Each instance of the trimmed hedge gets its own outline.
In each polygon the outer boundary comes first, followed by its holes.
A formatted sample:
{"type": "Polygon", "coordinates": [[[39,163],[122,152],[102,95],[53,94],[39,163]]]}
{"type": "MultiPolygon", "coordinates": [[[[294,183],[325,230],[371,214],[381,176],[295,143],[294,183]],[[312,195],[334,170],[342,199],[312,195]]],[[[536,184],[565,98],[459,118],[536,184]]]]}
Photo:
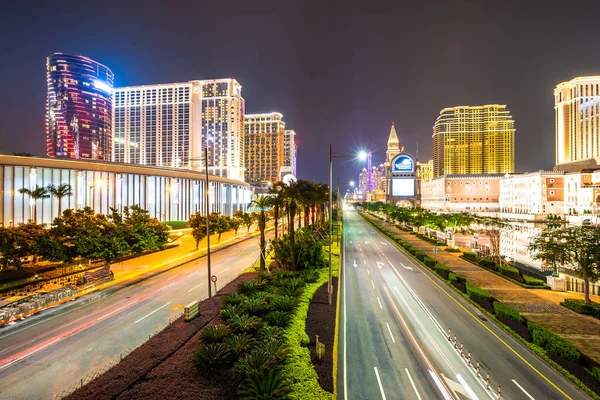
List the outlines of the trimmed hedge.
{"type": "Polygon", "coordinates": [[[448,247],[443,250],[451,253],[458,253],[462,251],[458,248],[448,247]]]}
{"type": "Polygon", "coordinates": [[[463,257],[471,261],[476,262],[476,254],[472,252],[467,251],[463,253],[463,257]]]}
{"type": "Polygon", "coordinates": [[[475,297],[479,298],[483,300],[491,301],[491,295],[488,291],[477,286],[469,282],[466,282],[466,286],[467,294],[471,297],[475,297]]]}
{"type": "Polygon", "coordinates": [[[486,258],[481,258],[480,260],[479,258],[478,264],[484,267],[491,269],[497,269],[498,267],[494,261],[486,258]]]}
{"type": "Polygon", "coordinates": [[[451,273],[449,268],[445,265],[441,264],[437,263],[439,264],[435,264],[435,270],[438,274],[443,273],[444,273],[449,275],[451,273]]]}
{"type": "Polygon", "coordinates": [[[577,362],[581,355],[580,353],[573,344],[554,333],[532,322],[528,322],[528,327],[534,344],[539,346],[544,349],[549,353],[567,360],[577,362]]]}
{"type": "Polygon", "coordinates": [[[415,256],[419,261],[423,262],[426,256],[427,256],[426,253],[418,250],[415,252],[415,256]]]}
{"type": "Polygon", "coordinates": [[[497,301],[493,302],[494,313],[499,316],[519,322],[523,324],[525,323],[525,321],[518,311],[511,307],[497,301]]]}
{"type": "Polygon", "coordinates": [[[497,267],[500,272],[506,274],[520,274],[519,270],[517,268],[510,266],[502,265],[498,265],[497,267]]]}
{"type": "Polygon", "coordinates": [[[423,261],[426,266],[433,269],[436,264],[435,260],[433,258],[429,257],[426,256],[423,261]]]}
{"type": "Polygon", "coordinates": [[[522,275],[523,278],[526,284],[532,286],[540,286],[542,287],[546,285],[546,282],[540,279],[527,275],[522,275]]]}
{"type": "Polygon", "coordinates": [[[578,299],[566,299],[559,304],[575,312],[586,315],[593,315],[594,308],[600,309],[600,304],[598,303],[592,302],[592,304],[586,304],[584,300],[578,299]]]}

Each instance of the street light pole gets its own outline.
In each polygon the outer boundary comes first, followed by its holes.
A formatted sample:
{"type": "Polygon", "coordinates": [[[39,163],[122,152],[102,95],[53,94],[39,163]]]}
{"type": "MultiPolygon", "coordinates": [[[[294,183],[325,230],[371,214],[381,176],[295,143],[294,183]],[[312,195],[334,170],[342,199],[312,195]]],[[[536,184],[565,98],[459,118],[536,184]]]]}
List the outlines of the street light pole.
{"type": "Polygon", "coordinates": [[[328,286],[327,290],[328,294],[328,304],[331,305],[332,303],[332,163],[333,159],[332,150],[332,146],[330,143],[329,150],[329,211],[328,209],[329,216],[329,257],[328,280],[328,286]]]}
{"type": "Polygon", "coordinates": [[[207,249],[207,267],[208,289],[208,298],[212,297],[211,280],[211,260],[210,245],[209,206],[209,185],[208,162],[208,150],[206,146],[204,150],[205,166],[205,193],[206,215],[206,221],[207,249]]]}

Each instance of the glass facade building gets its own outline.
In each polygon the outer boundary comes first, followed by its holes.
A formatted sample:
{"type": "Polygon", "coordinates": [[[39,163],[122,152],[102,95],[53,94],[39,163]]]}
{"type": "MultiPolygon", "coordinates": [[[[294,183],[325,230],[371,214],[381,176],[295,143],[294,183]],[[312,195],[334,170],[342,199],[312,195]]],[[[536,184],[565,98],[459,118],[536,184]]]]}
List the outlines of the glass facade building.
{"type": "Polygon", "coordinates": [[[434,177],[453,174],[461,175],[468,174],[499,174],[514,173],[514,121],[505,105],[486,105],[477,107],[461,106],[442,109],[433,128],[433,147],[434,177]]]}
{"type": "Polygon", "coordinates": [[[297,153],[296,132],[293,130],[284,130],[284,163],[280,174],[282,178],[285,174],[291,174],[297,177],[297,153]]]}
{"type": "MultiPolygon", "coordinates": [[[[151,216],[163,221],[178,220],[187,221],[192,213],[199,212],[206,213],[204,173],[199,171],[77,160],[11,156],[0,155],[0,214],[3,218],[0,222],[6,226],[24,223],[33,218],[35,206],[37,213],[37,223],[50,224],[58,212],[58,199],[54,197],[34,201],[18,191],[22,188],[34,189],[36,185],[44,187],[50,184],[57,185],[64,183],[71,185],[73,195],[62,198],[61,209],[92,207],[96,213],[108,213],[111,207],[121,210],[126,206],[137,205],[147,210],[151,216]]],[[[221,213],[230,216],[238,210],[245,211],[252,200],[252,191],[248,184],[216,176],[209,176],[209,198],[208,211],[221,213]]]]}
{"type": "Polygon", "coordinates": [[[49,157],[79,159],[110,160],[112,148],[112,95],[114,79],[114,75],[110,69],[99,63],[84,56],[56,53],[46,58],[47,78],[46,131],[47,154],[49,157]]]}

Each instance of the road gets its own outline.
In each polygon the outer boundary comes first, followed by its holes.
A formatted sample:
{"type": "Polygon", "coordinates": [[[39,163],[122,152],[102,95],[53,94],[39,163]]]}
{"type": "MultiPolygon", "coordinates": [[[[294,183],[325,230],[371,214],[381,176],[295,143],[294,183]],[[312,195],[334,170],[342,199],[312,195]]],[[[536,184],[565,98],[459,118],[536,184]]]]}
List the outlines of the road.
{"type": "MultiPolygon", "coordinates": [[[[129,286],[114,291],[108,290],[85,296],[63,306],[47,310],[20,323],[0,330],[0,399],[51,399],[81,379],[107,365],[129,349],[139,346],[153,333],[173,319],[181,315],[184,305],[208,296],[206,257],[129,286]]],[[[211,254],[212,274],[218,277],[218,287],[222,287],[255,262],[258,256],[258,236],[211,254]]]]}
{"type": "Polygon", "coordinates": [[[499,387],[503,399],[588,399],[587,395],[516,340],[482,315],[479,311],[425,268],[415,262],[392,242],[373,228],[356,211],[346,211],[344,217],[345,260],[342,274],[338,384],[338,399],[497,399],[499,387]],[[479,360],[481,376],[477,376],[476,367],[479,360]],[[490,372],[490,386],[486,389],[486,379],[490,372]],[[472,365],[467,365],[470,352],[472,365]],[[455,334],[457,338],[456,349],[453,342],[455,334]],[[451,341],[447,339],[451,328],[451,341]],[[464,345],[462,357],[459,351],[464,345]]]}

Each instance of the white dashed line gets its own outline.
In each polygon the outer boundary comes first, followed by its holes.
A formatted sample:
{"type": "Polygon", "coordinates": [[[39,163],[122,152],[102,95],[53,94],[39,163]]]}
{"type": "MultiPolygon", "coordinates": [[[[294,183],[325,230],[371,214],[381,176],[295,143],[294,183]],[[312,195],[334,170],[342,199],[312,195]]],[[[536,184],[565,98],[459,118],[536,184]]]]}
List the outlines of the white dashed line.
{"type": "Polygon", "coordinates": [[[393,342],[394,344],[395,342],[395,340],[390,327],[388,323],[386,321],[386,325],[389,333],[393,342]]]}

